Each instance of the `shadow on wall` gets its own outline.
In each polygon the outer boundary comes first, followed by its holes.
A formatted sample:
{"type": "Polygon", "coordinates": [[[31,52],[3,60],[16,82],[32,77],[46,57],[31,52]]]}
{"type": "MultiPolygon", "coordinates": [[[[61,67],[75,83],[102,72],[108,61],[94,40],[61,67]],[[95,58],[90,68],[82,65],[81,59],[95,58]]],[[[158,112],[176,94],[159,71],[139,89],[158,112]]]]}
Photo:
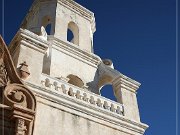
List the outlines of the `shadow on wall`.
{"type": "Polygon", "coordinates": [[[71,74],[66,77],[70,80],[67,82],[78,87],[83,88],[84,84],[82,80],[77,76],[71,74]]]}
{"type": "Polygon", "coordinates": [[[49,75],[50,75],[50,71],[51,59],[51,47],[48,47],[48,48],[43,58],[43,62],[42,73],[49,75]]]}

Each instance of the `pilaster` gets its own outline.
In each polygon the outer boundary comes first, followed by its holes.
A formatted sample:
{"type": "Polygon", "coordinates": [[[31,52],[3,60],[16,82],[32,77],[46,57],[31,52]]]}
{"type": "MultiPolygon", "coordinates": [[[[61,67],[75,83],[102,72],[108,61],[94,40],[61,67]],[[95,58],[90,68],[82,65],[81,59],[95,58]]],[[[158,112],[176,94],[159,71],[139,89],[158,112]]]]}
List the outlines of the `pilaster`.
{"type": "Polygon", "coordinates": [[[114,80],[112,84],[113,86],[114,93],[116,97],[118,102],[123,104],[124,106],[124,115],[130,119],[140,122],[140,119],[138,106],[137,101],[136,92],[140,85],[141,84],[133,80],[122,75],[123,76],[120,76],[114,80]]]}

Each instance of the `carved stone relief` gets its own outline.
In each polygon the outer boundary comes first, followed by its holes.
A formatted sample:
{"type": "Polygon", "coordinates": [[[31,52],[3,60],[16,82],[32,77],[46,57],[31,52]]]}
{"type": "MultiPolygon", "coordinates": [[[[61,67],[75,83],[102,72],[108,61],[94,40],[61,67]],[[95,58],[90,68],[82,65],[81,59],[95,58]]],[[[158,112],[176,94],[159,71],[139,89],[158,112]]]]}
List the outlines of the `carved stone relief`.
{"type": "MultiPolygon", "coordinates": [[[[36,103],[36,99],[34,95],[23,83],[17,73],[15,68],[10,54],[6,45],[1,36],[0,37],[0,88],[0,92],[2,96],[2,103],[7,106],[9,106],[11,111],[10,120],[16,122],[16,124],[15,131],[16,135],[30,135],[32,134],[34,118],[35,116],[36,103]]],[[[21,71],[25,71],[25,69],[28,74],[30,73],[23,67],[22,69],[21,67],[21,71]]]]}
{"type": "Polygon", "coordinates": [[[20,74],[19,74],[21,79],[27,79],[27,78],[30,74],[30,72],[28,68],[28,64],[27,66],[26,61],[22,62],[24,63],[21,63],[19,68],[18,69],[20,74]]]}

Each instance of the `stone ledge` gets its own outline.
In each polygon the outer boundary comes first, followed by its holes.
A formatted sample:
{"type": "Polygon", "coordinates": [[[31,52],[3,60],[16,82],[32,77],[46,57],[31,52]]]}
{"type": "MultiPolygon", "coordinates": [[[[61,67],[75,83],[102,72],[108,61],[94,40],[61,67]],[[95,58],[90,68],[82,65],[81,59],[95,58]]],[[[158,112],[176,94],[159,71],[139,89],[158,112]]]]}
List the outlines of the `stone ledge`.
{"type": "Polygon", "coordinates": [[[120,73],[119,77],[118,77],[113,81],[114,87],[116,87],[118,90],[121,86],[121,88],[124,88],[132,92],[136,93],[139,88],[141,84],[138,82],[120,73]]]}
{"type": "Polygon", "coordinates": [[[11,53],[12,54],[14,53],[16,48],[20,45],[20,43],[24,45],[34,49],[42,53],[46,53],[45,52],[49,45],[49,42],[46,41],[40,38],[39,37],[38,35],[34,34],[35,33],[28,31],[30,30],[22,29],[20,28],[19,30],[11,42],[9,46],[9,50],[11,53]],[[15,46],[16,42],[18,42],[17,46],[16,44],[15,46]]]}
{"type": "Polygon", "coordinates": [[[20,29],[17,33],[15,37],[13,39],[10,44],[9,49],[12,55],[16,49],[19,45],[19,43],[22,43],[24,45],[34,49],[42,53],[45,53],[47,49],[50,45],[54,46],[52,47],[58,50],[59,50],[60,48],[63,53],[70,52],[72,52],[68,54],[72,54],[70,56],[82,61],[96,68],[98,67],[96,66],[100,63],[101,59],[96,55],[95,54],[86,52],[75,46],[72,43],[63,41],[53,37],[54,36],[48,36],[48,40],[47,41],[40,38],[39,37],[38,35],[28,30],[24,29],[20,29]],[[18,40],[18,45],[13,45],[17,42],[18,40]]]}
{"type": "Polygon", "coordinates": [[[60,51],[69,55],[71,55],[71,57],[73,57],[87,63],[88,64],[89,64],[97,68],[97,65],[100,63],[101,59],[100,57],[92,53],[89,53],[80,49],[79,47],[74,45],[74,44],[67,41],[64,41],[56,38],[52,36],[50,36],[49,35],[48,40],[52,42],[52,48],[56,49],[56,50],[60,51]],[[67,51],[68,53],[65,52],[67,51]]]}

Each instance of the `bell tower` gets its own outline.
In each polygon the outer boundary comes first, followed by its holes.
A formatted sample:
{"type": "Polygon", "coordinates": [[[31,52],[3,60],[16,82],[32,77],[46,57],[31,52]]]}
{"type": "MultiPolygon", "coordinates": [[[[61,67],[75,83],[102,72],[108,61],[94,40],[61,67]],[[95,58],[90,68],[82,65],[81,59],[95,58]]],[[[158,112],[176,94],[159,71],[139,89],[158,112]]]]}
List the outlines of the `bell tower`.
{"type": "Polygon", "coordinates": [[[73,76],[80,80],[81,80],[82,87],[89,87],[89,89],[96,89],[94,83],[89,83],[94,80],[94,75],[97,69],[97,65],[100,58],[96,55],[93,54],[93,35],[96,29],[95,26],[95,20],[94,13],[83,7],[74,1],[72,0],[35,0],[32,5],[28,13],[22,23],[21,28],[25,29],[39,36],[38,38],[40,38],[47,43],[44,52],[45,54],[42,59],[42,73],[47,74],[56,78],[64,78],[69,79],[69,76],[73,76]],[[89,73],[86,73],[88,69],[89,73]]]}
{"type": "Polygon", "coordinates": [[[31,31],[39,35],[41,26],[43,26],[46,30],[47,34],[64,41],[68,41],[72,43],[73,45],[78,47],[83,50],[91,53],[93,49],[93,34],[96,30],[95,25],[95,21],[94,14],[90,11],[81,6],[72,0],[66,0],[62,1],[56,0],[35,0],[29,12],[24,20],[22,24],[22,27],[31,31]],[[68,37],[68,32],[72,32],[72,36],[70,40],[68,37]]]}
{"type": "MultiPolygon", "coordinates": [[[[14,64],[19,76],[23,82],[34,94],[37,102],[36,105],[34,125],[31,131],[33,135],[68,135],[66,134],[73,135],[115,135],[143,135],[148,125],[141,123],[137,99],[137,91],[140,86],[140,83],[126,76],[114,69],[112,61],[109,59],[102,59],[93,52],[93,35],[96,29],[94,13],[83,7],[73,0],[35,0],[26,16],[22,22],[21,27],[9,45],[9,50],[14,64]],[[116,102],[101,96],[101,88],[106,85],[112,85],[112,90],[118,102],[116,102]]],[[[23,135],[30,135],[28,129],[27,129],[23,135]]]]}

